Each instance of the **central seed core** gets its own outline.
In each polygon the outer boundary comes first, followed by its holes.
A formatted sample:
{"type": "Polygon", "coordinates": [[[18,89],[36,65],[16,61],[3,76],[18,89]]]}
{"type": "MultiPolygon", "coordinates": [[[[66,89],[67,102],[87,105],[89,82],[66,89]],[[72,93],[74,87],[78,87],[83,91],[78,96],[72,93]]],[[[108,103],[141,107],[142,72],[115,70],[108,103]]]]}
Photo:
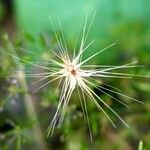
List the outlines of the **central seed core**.
{"type": "Polygon", "coordinates": [[[74,77],[76,75],[76,71],[77,70],[73,69],[72,68],[71,73],[74,77]]]}
{"type": "Polygon", "coordinates": [[[66,64],[65,68],[67,72],[71,75],[75,77],[77,75],[78,69],[76,65],[70,64],[66,64]]]}

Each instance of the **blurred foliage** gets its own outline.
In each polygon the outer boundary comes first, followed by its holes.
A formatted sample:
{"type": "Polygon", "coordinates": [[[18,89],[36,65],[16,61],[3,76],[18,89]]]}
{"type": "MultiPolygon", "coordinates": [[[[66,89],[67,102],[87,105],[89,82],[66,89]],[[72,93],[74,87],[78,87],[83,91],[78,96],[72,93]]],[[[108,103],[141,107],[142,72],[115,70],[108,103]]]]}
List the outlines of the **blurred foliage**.
{"type": "Polygon", "coordinates": [[[4,8],[0,0],[0,22],[1,22],[4,12],[4,8]]]}
{"type": "MultiPolygon", "coordinates": [[[[149,10],[150,2],[146,0],[127,0],[121,1],[117,0],[113,1],[83,0],[72,1],[46,0],[14,0],[14,5],[15,18],[18,28],[19,36],[16,36],[12,42],[9,38],[7,34],[1,35],[0,62],[0,150],[10,150],[39,149],[45,150],[49,149],[79,150],[86,150],[90,149],[95,150],[132,150],[136,149],[143,150],[143,143],[138,144],[141,139],[144,143],[144,149],[149,150],[150,148],[150,88],[150,79],[146,78],[135,78],[131,80],[125,79],[108,79],[104,82],[117,87],[129,96],[134,97],[145,102],[144,105],[133,103],[122,97],[115,95],[118,99],[127,101],[130,106],[128,110],[102,93],[97,94],[107,101],[110,106],[115,110],[128,122],[131,127],[129,128],[124,127],[112,114],[108,112],[112,119],[118,124],[118,128],[114,129],[101,111],[100,113],[92,103],[88,103],[88,109],[93,136],[93,143],[90,142],[88,127],[86,121],[84,121],[80,104],[78,100],[78,96],[74,93],[71,99],[64,122],[61,129],[56,129],[53,137],[46,138],[47,128],[55,112],[58,102],[60,89],[57,89],[57,83],[50,84],[35,94],[31,94],[35,87],[31,85],[36,79],[20,79],[17,75],[15,78],[11,76],[13,71],[16,69],[35,72],[40,71],[25,62],[17,60],[4,53],[8,52],[27,61],[42,63],[42,59],[47,60],[53,56],[49,49],[56,49],[57,45],[49,18],[49,14],[52,18],[57,34],[60,34],[60,27],[56,17],[58,17],[62,24],[62,28],[71,54],[76,40],[76,34],[85,19],[85,13],[88,12],[88,25],[90,22],[94,11],[97,10],[97,13],[90,31],[88,41],[95,39],[95,43],[87,51],[84,57],[87,57],[111,43],[118,42],[115,47],[92,60],[94,64],[117,65],[125,64],[134,60],[138,60],[140,64],[144,64],[144,68],[126,70],[127,73],[143,74],[150,75],[150,45],[149,10]]],[[[0,2],[0,18],[3,18],[2,7],[0,2]]]]}

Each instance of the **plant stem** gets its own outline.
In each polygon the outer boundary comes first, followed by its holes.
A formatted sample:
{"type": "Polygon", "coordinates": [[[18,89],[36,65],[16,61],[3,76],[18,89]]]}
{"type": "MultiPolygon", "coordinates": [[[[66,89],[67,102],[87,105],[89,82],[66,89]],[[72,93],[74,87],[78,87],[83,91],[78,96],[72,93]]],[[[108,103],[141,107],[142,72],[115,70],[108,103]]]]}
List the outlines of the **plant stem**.
{"type": "MultiPolygon", "coordinates": [[[[47,147],[45,141],[44,141],[42,132],[38,121],[36,113],[33,102],[31,97],[28,93],[28,88],[26,80],[24,74],[23,70],[23,66],[21,64],[18,59],[14,59],[15,62],[19,70],[17,71],[19,71],[21,75],[21,79],[19,74],[19,76],[17,76],[21,87],[23,89],[26,91],[24,95],[24,102],[27,113],[29,117],[30,118],[34,118],[35,120],[33,127],[33,136],[36,143],[36,147],[40,150],[47,150],[47,147]]],[[[12,45],[10,41],[7,46],[8,46],[8,48],[14,56],[17,56],[17,54],[14,50],[13,46],[12,45]]]]}

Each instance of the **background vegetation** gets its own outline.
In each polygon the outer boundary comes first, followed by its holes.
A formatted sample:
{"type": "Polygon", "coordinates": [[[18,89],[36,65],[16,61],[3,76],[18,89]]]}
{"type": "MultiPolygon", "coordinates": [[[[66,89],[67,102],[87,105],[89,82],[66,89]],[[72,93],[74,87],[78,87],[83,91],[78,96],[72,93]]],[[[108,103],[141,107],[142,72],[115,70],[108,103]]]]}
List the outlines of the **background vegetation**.
{"type": "Polygon", "coordinates": [[[116,95],[113,95],[121,100],[126,100],[131,108],[125,108],[102,93],[97,94],[107,101],[111,107],[117,111],[129,124],[131,127],[127,128],[118,121],[111,113],[109,114],[119,127],[114,129],[102,112],[99,112],[93,104],[88,103],[88,108],[93,137],[93,143],[90,142],[88,127],[86,122],[83,118],[81,107],[76,94],[74,94],[69,105],[64,123],[61,129],[57,129],[52,138],[46,138],[47,128],[56,109],[58,103],[59,93],[59,89],[55,90],[57,88],[56,83],[49,85],[33,95],[32,91],[37,87],[33,87],[32,83],[36,79],[31,79],[21,78],[17,75],[12,77],[13,70],[38,71],[36,69],[24,62],[21,62],[5,54],[4,51],[20,57],[28,61],[36,62],[41,61],[41,57],[53,57],[49,50],[51,48],[55,48],[57,42],[54,37],[53,29],[50,23],[49,16],[53,17],[54,26],[57,33],[60,33],[60,27],[57,20],[57,16],[60,20],[70,53],[71,53],[76,41],[76,34],[80,28],[85,19],[85,12],[89,16],[88,21],[90,22],[94,11],[97,10],[96,16],[89,34],[88,40],[95,39],[95,43],[90,47],[83,57],[87,57],[99,50],[112,43],[116,42],[118,44],[110,50],[95,58],[91,63],[97,64],[114,65],[121,65],[138,59],[139,64],[143,64],[144,68],[126,70],[126,73],[132,73],[150,75],[150,22],[149,18],[150,14],[150,1],[146,0],[117,0],[113,1],[99,0],[78,0],[74,1],[56,0],[1,0],[0,3],[0,150],[23,150],[27,149],[31,150],[35,149],[44,150],[62,149],[67,150],[133,150],[150,149],[150,79],[146,78],[121,79],[108,79],[104,82],[120,88],[126,94],[139,100],[144,101],[144,105],[132,102],[116,95]],[[143,144],[138,145],[141,139],[143,144]],[[40,54],[35,56],[32,52],[40,54]],[[25,52],[22,48],[29,50],[25,52]],[[17,49],[14,47],[22,47],[17,49]]]}

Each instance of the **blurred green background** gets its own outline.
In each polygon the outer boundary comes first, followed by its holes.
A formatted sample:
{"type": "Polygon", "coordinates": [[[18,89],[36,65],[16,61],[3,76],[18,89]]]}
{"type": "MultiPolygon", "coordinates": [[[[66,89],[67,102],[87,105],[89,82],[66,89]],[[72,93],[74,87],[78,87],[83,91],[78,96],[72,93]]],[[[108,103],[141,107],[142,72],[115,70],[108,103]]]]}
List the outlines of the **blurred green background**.
{"type": "Polygon", "coordinates": [[[27,79],[16,77],[11,77],[13,70],[23,69],[29,71],[38,71],[33,66],[17,60],[2,52],[5,51],[18,56],[25,60],[33,62],[40,62],[43,57],[47,58],[52,57],[49,48],[56,48],[57,42],[54,37],[54,32],[50,22],[49,16],[53,19],[54,27],[58,35],[61,31],[57,18],[60,20],[70,54],[76,43],[77,33],[80,29],[85,19],[85,14],[88,14],[88,23],[89,25],[95,10],[96,15],[88,37],[88,41],[95,39],[94,43],[83,56],[86,58],[97,51],[112,43],[116,42],[118,44],[110,50],[96,57],[90,63],[109,65],[121,65],[136,60],[145,67],[141,68],[126,70],[126,73],[130,73],[150,75],[150,1],[146,0],[116,0],[112,1],[104,0],[68,0],[4,0],[0,0],[0,150],[32,150],[36,148],[38,150],[125,150],[137,150],[139,142],[142,139],[145,150],[150,150],[150,78],[116,79],[108,79],[103,82],[119,88],[126,94],[139,100],[144,101],[144,105],[138,103],[134,103],[122,97],[115,95],[119,100],[126,100],[131,108],[127,109],[102,93],[98,93],[104,100],[126,120],[131,127],[127,128],[118,121],[111,113],[109,114],[119,127],[114,129],[102,112],[98,111],[94,104],[88,103],[88,109],[93,136],[93,144],[90,140],[87,123],[84,119],[78,97],[75,92],[71,99],[64,122],[61,129],[56,129],[53,137],[46,138],[47,128],[57,107],[59,97],[60,89],[54,90],[57,88],[56,83],[49,85],[33,95],[32,93],[33,89],[32,83],[36,79],[27,79]],[[13,47],[21,47],[30,51],[24,51],[19,48],[15,51],[13,47]],[[40,54],[35,56],[32,52],[40,54]]]}

